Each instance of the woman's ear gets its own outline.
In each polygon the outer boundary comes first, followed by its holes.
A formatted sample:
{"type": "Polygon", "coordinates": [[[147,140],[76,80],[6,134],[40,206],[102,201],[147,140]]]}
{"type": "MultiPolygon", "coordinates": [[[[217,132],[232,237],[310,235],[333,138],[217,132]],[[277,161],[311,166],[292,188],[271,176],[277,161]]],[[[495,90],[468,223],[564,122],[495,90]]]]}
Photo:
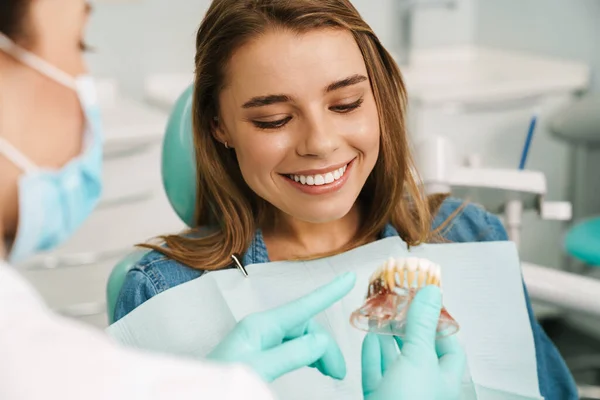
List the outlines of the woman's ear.
{"type": "Polygon", "coordinates": [[[225,131],[223,126],[220,122],[218,117],[213,117],[213,119],[211,123],[212,127],[212,132],[213,136],[217,141],[221,143],[227,148],[229,148],[228,137],[228,136],[225,131]]]}

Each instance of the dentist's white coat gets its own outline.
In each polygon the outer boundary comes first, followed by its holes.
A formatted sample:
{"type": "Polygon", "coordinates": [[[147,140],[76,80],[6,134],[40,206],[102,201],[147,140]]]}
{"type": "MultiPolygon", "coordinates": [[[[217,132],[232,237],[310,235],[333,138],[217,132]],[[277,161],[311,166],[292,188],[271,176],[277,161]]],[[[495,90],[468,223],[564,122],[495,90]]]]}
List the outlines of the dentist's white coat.
{"type": "Polygon", "coordinates": [[[273,398],[264,383],[244,368],[217,366],[203,362],[184,361],[135,352],[118,347],[101,332],[58,316],[50,312],[34,289],[10,266],[0,260],[0,400],[43,400],[47,399],[76,400],[150,400],[255,399],[260,400],[273,398]]]}

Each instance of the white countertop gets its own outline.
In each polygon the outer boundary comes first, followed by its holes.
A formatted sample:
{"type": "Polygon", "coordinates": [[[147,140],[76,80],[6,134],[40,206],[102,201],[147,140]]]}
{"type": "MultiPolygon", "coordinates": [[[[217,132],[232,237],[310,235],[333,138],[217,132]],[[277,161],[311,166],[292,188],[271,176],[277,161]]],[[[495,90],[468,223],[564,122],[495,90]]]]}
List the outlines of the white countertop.
{"type": "MultiPolygon", "coordinates": [[[[416,51],[411,57],[411,64],[405,67],[401,66],[410,99],[426,105],[445,105],[449,103],[479,103],[527,99],[550,93],[579,91],[587,89],[590,79],[590,68],[586,64],[572,61],[540,56],[534,54],[475,47],[448,47],[444,48],[416,51]]],[[[169,109],[179,96],[193,81],[193,73],[159,74],[148,77],[146,84],[146,97],[150,103],[169,109]]]]}
{"type": "Polygon", "coordinates": [[[401,68],[405,79],[409,96],[414,100],[428,104],[442,104],[450,102],[481,103],[524,99],[552,93],[569,92],[584,90],[588,87],[590,80],[590,67],[583,63],[546,57],[528,53],[473,47],[453,47],[415,52],[411,59],[411,65],[401,68]]]}

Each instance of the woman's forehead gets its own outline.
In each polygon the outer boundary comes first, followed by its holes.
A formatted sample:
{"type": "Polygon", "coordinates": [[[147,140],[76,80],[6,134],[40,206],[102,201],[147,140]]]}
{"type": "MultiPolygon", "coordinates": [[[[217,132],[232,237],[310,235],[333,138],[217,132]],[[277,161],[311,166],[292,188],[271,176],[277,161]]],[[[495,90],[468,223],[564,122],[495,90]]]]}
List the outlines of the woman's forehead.
{"type": "Polygon", "coordinates": [[[366,67],[360,50],[351,33],[340,29],[319,29],[300,34],[285,30],[275,30],[264,34],[237,50],[230,60],[227,73],[227,86],[240,95],[255,95],[262,91],[272,93],[301,93],[306,91],[323,90],[332,82],[357,74],[367,75],[366,67]]]}

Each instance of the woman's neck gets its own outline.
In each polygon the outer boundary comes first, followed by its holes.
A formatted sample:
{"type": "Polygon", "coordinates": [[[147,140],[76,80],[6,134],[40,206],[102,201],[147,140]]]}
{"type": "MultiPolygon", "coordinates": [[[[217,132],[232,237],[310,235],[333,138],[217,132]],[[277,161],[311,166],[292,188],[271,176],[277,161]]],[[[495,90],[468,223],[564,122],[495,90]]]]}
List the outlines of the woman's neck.
{"type": "Polygon", "coordinates": [[[263,235],[268,251],[270,260],[275,261],[301,257],[310,257],[314,255],[333,252],[341,248],[351,241],[360,227],[360,207],[356,203],[347,215],[340,219],[325,223],[316,224],[298,220],[288,215],[279,214],[275,225],[270,229],[263,230],[263,235]]]}

